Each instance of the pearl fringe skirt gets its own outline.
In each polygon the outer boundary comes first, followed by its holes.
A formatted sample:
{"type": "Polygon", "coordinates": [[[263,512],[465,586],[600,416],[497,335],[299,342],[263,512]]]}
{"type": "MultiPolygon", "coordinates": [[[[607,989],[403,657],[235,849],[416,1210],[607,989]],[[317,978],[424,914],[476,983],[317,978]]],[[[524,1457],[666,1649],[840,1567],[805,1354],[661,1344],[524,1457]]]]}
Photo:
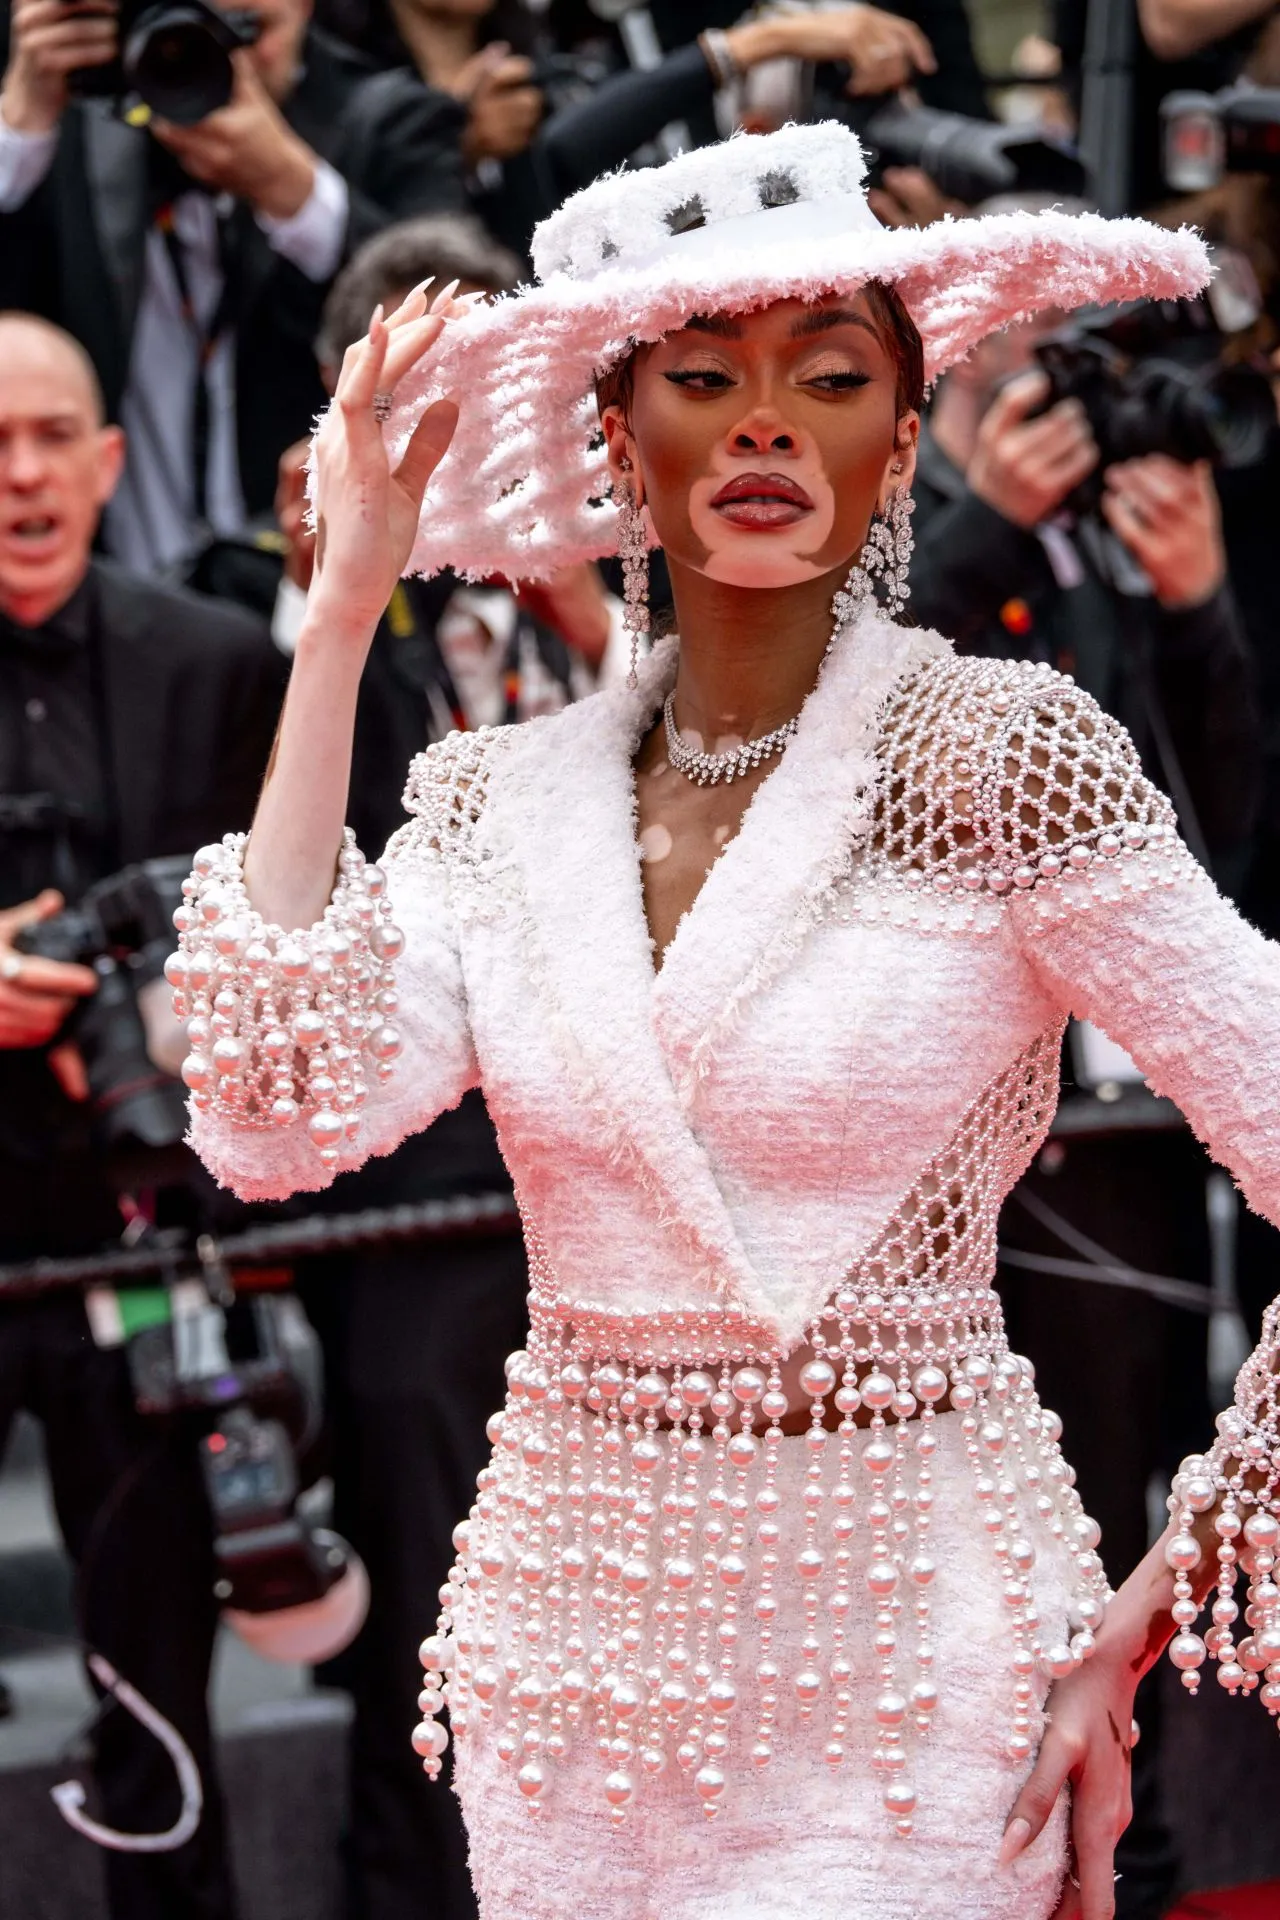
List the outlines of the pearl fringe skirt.
{"type": "MultiPolygon", "coordinates": [[[[918,1802],[911,1837],[901,1838],[887,1822],[876,1768],[874,1606],[859,1577],[846,1640],[856,1668],[846,1759],[836,1769],[827,1765],[819,1732],[784,1692],[773,1759],[761,1772],[752,1766],[750,1724],[737,1726],[725,1769],[729,1785],[713,1819],[708,1818],[687,1773],[674,1763],[644,1783],[621,1825],[615,1826],[600,1793],[601,1757],[586,1727],[560,1763],[545,1802],[532,1812],[517,1789],[514,1766],[496,1754],[497,1726],[475,1719],[456,1756],[456,1784],[464,1809],[481,1920],[934,1920],[1047,1920],[1058,1900],[1066,1859],[1066,1806],[1061,1803],[1041,1839],[1008,1869],[996,1865],[1003,1827],[1030,1762],[1012,1763],[1006,1753],[1011,1694],[1009,1610],[978,1506],[956,1414],[938,1415],[932,1543],[939,1569],[932,1596],[939,1706],[930,1731],[915,1746],[913,1763],[918,1802]]],[[[1072,1581],[1066,1557],[1033,1511],[1024,1520],[1037,1545],[1035,1596],[1044,1627],[1066,1631],[1072,1581]]],[[[781,1507],[784,1566],[803,1544],[804,1441],[794,1438],[782,1446],[781,1472],[795,1493],[781,1507]]],[[[773,1644],[784,1666],[794,1665],[805,1622],[783,1588],[773,1644]]],[[[860,1577],[868,1543],[853,1542],[860,1577]]],[[[753,1592],[746,1586],[742,1612],[749,1619],[753,1592]]],[[[1049,1682],[1037,1680],[1040,1706],[1049,1682]]]]}

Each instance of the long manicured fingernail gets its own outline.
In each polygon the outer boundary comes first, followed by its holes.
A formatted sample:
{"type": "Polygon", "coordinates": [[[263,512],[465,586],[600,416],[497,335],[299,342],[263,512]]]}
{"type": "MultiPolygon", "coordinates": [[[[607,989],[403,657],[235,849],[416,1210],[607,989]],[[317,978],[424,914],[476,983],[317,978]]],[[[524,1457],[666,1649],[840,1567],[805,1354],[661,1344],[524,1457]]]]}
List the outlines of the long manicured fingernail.
{"type": "Polygon", "coordinates": [[[1025,1848],[1031,1836],[1031,1825],[1025,1818],[1019,1817],[1011,1822],[1003,1837],[998,1858],[998,1866],[1003,1867],[1008,1866],[1025,1848]]]}
{"type": "Polygon", "coordinates": [[[371,316],[370,325],[370,331],[381,323],[384,317],[384,304],[380,301],[376,306],[371,316]]]}
{"type": "Polygon", "coordinates": [[[455,278],[436,295],[431,307],[433,313],[438,312],[452,297],[460,283],[459,279],[455,278]]]}

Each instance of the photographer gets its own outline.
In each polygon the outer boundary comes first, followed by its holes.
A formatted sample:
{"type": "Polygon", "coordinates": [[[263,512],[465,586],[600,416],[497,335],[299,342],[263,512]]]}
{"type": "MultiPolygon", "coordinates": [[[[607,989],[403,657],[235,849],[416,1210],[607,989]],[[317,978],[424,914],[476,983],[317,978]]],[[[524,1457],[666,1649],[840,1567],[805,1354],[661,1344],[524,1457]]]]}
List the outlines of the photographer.
{"type": "Polygon", "coordinates": [[[1014,328],[987,341],[943,382],[921,434],[912,608],[921,624],[938,626],[968,652],[1042,658],[1074,676],[1130,729],[1146,762],[1157,760],[1150,695],[1154,692],[1174,737],[1202,840],[1221,874],[1241,859],[1257,801],[1257,720],[1251,662],[1229,586],[1216,491],[1207,464],[1185,465],[1159,453],[1110,465],[1101,476],[1100,517],[1079,521],[1063,513],[1070,496],[1099,466],[1099,449],[1080,401],[1071,397],[1046,408],[1050,381],[1031,361],[1031,347],[1053,322],[1014,328]],[[1132,564],[1128,600],[1117,594],[1109,576],[1127,557],[1132,564]]]}
{"type": "Polygon", "coordinates": [[[0,92],[0,304],[40,311],[83,340],[96,365],[111,417],[120,419],[130,437],[126,472],[104,522],[108,551],[134,568],[168,568],[211,530],[227,534],[270,506],[279,451],[306,430],[324,398],[311,348],[325,294],[341,263],[363,240],[396,217],[461,205],[462,108],[449,95],[427,92],[407,74],[377,74],[309,26],[309,0],[272,0],[253,11],[255,42],[223,53],[211,32],[185,95],[174,89],[172,112],[190,120],[221,70],[231,98],[190,125],[154,115],[146,128],[106,115],[101,103],[77,97],[115,57],[130,11],[108,0],[15,0],[8,65],[0,92]]]}
{"type": "MultiPolygon", "coordinates": [[[[166,1220],[192,1203],[168,1184],[168,1163],[131,1168],[127,1193],[94,1133],[95,1105],[85,1099],[94,1061],[76,1045],[73,1016],[99,989],[99,972],[25,953],[19,945],[91,885],[137,860],[188,853],[230,824],[248,825],[278,703],[278,671],[266,630],[249,616],[123,573],[90,557],[92,539],[125,457],[121,430],[107,425],[88,357],[72,338],[32,316],[0,318],[0,920],[0,1261],[89,1253],[120,1238],[128,1218],[166,1220]]],[[[121,1346],[97,1344],[78,1293],[0,1305],[0,1453],[17,1408],[42,1420],[58,1523],[77,1572],[78,1629],[183,1735],[206,1784],[205,1811],[197,1835],[174,1853],[105,1855],[112,1920],[229,1920],[232,1908],[205,1700],[217,1613],[208,1509],[191,1436],[140,1419],[121,1346]]],[[[95,1771],[105,1822],[125,1832],[162,1832],[174,1819],[173,1767],[156,1738],[118,1707],[104,1717],[95,1737],[95,1771]]],[[[175,1147],[183,1172],[196,1164],[175,1147]]]]}

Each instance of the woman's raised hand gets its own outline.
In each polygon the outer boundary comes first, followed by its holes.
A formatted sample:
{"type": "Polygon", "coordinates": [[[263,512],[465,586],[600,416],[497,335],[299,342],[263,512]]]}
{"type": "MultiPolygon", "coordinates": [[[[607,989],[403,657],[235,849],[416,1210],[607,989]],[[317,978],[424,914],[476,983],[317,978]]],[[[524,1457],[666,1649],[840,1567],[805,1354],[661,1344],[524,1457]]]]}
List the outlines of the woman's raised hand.
{"type": "Polygon", "coordinates": [[[450,316],[463,308],[454,298],[455,281],[429,304],[425,287],[416,288],[389,318],[375,311],[367,336],[347,349],[331,406],[320,425],[315,442],[316,547],[312,599],[327,628],[368,642],[411,554],[427,482],[449,447],[459,411],[451,398],[438,401],[424,411],[397,466],[392,465],[374,408],[375,396],[390,392],[432,350],[450,316]]]}

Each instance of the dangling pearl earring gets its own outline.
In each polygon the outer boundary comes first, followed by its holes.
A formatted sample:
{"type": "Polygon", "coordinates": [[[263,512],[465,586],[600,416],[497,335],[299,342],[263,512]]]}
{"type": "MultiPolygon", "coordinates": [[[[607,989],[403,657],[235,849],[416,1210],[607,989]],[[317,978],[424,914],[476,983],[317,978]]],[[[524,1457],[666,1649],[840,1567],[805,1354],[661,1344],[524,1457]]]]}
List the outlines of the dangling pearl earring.
{"type": "MultiPolygon", "coordinates": [[[[874,581],[881,580],[884,590],[884,610],[892,620],[900,618],[910,594],[908,575],[914,544],[910,523],[915,504],[907,488],[900,485],[891,492],[883,514],[873,517],[866,544],[833,602],[832,612],[837,632],[851,621],[866,604],[876,598],[874,581]]],[[[895,476],[904,473],[904,462],[894,462],[890,470],[895,476]]]]}
{"type": "MultiPolygon", "coordinates": [[[[640,641],[650,633],[648,543],[642,510],[630,485],[613,491],[617,509],[617,548],[623,570],[624,598],[623,626],[631,635],[631,655],[627,686],[634,690],[638,684],[637,670],[640,641]]],[[[632,460],[624,456],[618,464],[624,473],[632,470],[632,460]]]]}

